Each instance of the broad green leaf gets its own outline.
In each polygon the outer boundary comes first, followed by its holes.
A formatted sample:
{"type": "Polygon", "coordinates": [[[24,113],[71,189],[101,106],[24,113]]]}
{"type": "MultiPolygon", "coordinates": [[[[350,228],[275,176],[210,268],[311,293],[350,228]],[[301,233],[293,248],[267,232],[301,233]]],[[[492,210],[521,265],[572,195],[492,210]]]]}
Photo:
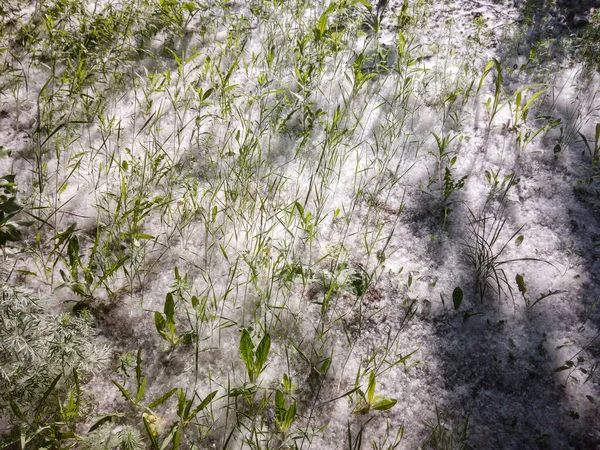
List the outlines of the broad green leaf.
{"type": "Polygon", "coordinates": [[[69,258],[69,263],[71,275],[75,281],[77,278],[77,270],[79,259],[79,244],[77,236],[72,236],[69,240],[69,242],[67,250],[67,254],[69,258]]]}
{"type": "Polygon", "coordinates": [[[485,79],[491,70],[494,66],[494,60],[490,60],[486,65],[484,68],[482,75],[480,79],[477,91],[478,92],[481,88],[485,79]]]}
{"type": "Polygon", "coordinates": [[[174,324],[175,320],[174,319],[175,308],[173,296],[172,292],[168,292],[170,293],[167,293],[164,307],[164,313],[166,320],[167,323],[174,324]]]}
{"type": "Polygon", "coordinates": [[[112,275],[114,273],[128,260],[129,260],[130,256],[125,256],[121,258],[107,269],[102,278],[106,279],[112,275]]]}
{"type": "Polygon", "coordinates": [[[303,220],[304,220],[304,209],[301,204],[297,201],[295,202],[295,206],[303,220]]]}
{"type": "Polygon", "coordinates": [[[54,239],[58,240],[55,244],[55,249],[60,248],[65,241],[69,238],[70,238],[73,233],[76,229],[76,225],[77,224],[73,223],[63,232],[59,233],[56,234],[54,239]]]}
{"type": "Polygon", "coordinates": [[[286,428],[290,428],[289,427],[293,422],[295,418],[296,412],[296,402],[293,402],[287,410],[285,421],[286,428]]]}
{"type": "Polygon", "coordinates": [[[276,417],[279,422],[283,422],[285,419],[286,410],[285,407],[285,402],[283,393],[279,390],[276,390],[275,399],[275,411],[276,417]]]}
{"type": "Polygon", "coordinates": [[[255,394],[258,389],[257,385],[253,383],[246,383],[241,387],[234,388],[229,391],[228,396],[232,397],[236,397],[242,395],[250,395],[255,394]]]}
{"type": "Polygon", "coordinates": [[[213,88],[210,88],[206,90],[202,96],[202,101],[204,101],[212,94],[214,90],[213,88]]]}
{"type": "Polygon", "coordinates": [[[496,68],[497,73],[496,84],[496,92],[495,90],[496,101],[498,101],[503,81],[502,68],[501,64],[497,59],[493,59],[493,62],[496,68]]]}
{"type": "Polygon", "coordinates": [[[154,240],[155,238],[155,236],[148,234],[141,233],[137,233],[135,236],[135,238],[142,240],[154,240]]]}
{"type": "Polygon", "coordinates": [[[390,409],[394,406],[396,405],[397,401],[396,399],[382,399],[378,401],[372,406],[372,409],[381,411],[390,409]]]}
{"type": "Polygon", "coordinates": [[[156,311],[154,316],[154,320],[157,331],[162,334],[164,331],[166,327],[166,321],[164,317],[160,312],[156,311]]]}
{"type": "Polygon", "coordinates": [[[165,450],[173,440],[172,450],[178,450],[180,447],[180,436],[177,435],[180,433],[180,422],[175,422],[170,431],[163,441],[160,447],[160,450],[165,450]]]}
{"type": "Polygon", "coordinates": [[[229,397],[237,397],[246,393],[246,390],[242,387],[231,388],[228,394],[229,397]]]}
{"type": "Polygon", "coordinates": [[[191,399],[186,401],[185,403],[185,407],[183,415],[183,419],[186,421],[187,421],[191,420],[190,415],[189,417],[190,413],[191,407],[193,403],[193,398],[191,399]]]}
{"type": "Polygon", "coordinates": [[[372,405],[375,396],[376,380],[375,375],[373,370],[372,369],[369,376],[369,380],[367,390],[367,402],[372,405]]]}
{"type": "Polygon", "coordinates": [[[191,2],[185,2],[181,5],[190,13],[191,13],[199,9],[199,8],[195,3],[191,2]]]}
{"type": "Polygon", "coordinates": [[[588,149],[591,155],[593,152],[593,151],[585,135],[580,132],[578,132],[578,133],[584,142],[584,143],[588,149]]]}
{"type": "Polygon", "coordinates": [[[524,295],[527,291],[526,285],[525,284],[523,275],[517,274],[515,278],[518,286],[519,291],[524,295]]]}
{"type": "Polygon", "coordinates": [[[326,358],[322,363],[320,368],[320,372],[322,375],[327,373],[331,365],[332,359],[330,358],[326,358]]]}
{"type": "Polygon", "coordinates": [[[258,345],[256,351],[256,370],[260,372],[263,368],[265,364],[270,351],[271,341],[270,334],[266,333],[258,345]]]}
{"type": "MultiPolygon", "coordinates": [[[[173,450],[177,450],[180,448],[181,442],[181,428],[180,424],[179,424],[175,427],[174,432],[173,450]]],[[[165,439],[165,442],[163,442],[163,447],[162,445],[161,450],[164,450],[168,444],[168,439],[165,439]]]]}
{"type": "Polygon", "coordinates": [[[287,373],[284,373],[283,378],[283,385],[286,392],[289,393],[291,392],[293,386],[290,378],[287,373]]]}
{"type": "Polygon", "coordinates": [[[185,345],[189,345],[193,342],[195,337],[196,337],[196,332],[192,330],[188,331],[189,332],[184,333],[177,338],[182,341],[185,345]]]}
{"type": "Polygon", "coordinates": [[[322,37],[325,33],[327,26],[328,21],[328,17],[327,13],[323,13],[320,18],[318,24],[319,36],[322,37]]]}
{"type": "Polygon", "coordinates": [[[249,333],[245,327],[242,331],[239,348],[240,350],[242,360],[246,366],[249,375],[254,373],[254,366],[255,368],[253,351],[254,345],[249,333]]]}
{"type": "Polygon", "coordinates": [[[554,372],[558,372],[562,371],[567,370],[573,367],[574,365],[573,361],[569,361],[566,361],[564,365],[554,370],[554,372]]]}
{"type": "Polygon", "coordinates": [[[463,292],[461,288],[457,286],[454,290],[452,295],[454,308],[456,310],[458,310],[462,302],[463,298],[463,292]]]}

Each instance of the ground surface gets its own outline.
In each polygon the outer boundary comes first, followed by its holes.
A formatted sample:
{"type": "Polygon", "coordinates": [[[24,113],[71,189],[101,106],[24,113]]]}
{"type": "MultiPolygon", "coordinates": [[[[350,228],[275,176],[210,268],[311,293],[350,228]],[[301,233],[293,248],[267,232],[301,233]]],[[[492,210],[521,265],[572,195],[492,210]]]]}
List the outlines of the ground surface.
{"type": "Polygon", "coordinates": [[[41,308],[32,324],[7,307],[3,317],[2,426],[7,447],[22,433],[31,438],[30,448],[311,448],[320,449],[371,448],[600,449],[599,314],[595,303],[600,296],[600,200],[597,180],[600,160],[600,75],[590,39],[600,23],[593,2],[504,1],[384,2],[190,2],[142,0],[128,3],[56,0],[26,5],[10,1],[3,5],[0,88],[0,145],[3,182],[1,229],[5,301],[39,296],[41,308]],[[60,317],[62,334],[41,326],[65,311],[88,322],[60,317]],[[48,344],[58,336],[75,349],[66,356],[48,344]]]}

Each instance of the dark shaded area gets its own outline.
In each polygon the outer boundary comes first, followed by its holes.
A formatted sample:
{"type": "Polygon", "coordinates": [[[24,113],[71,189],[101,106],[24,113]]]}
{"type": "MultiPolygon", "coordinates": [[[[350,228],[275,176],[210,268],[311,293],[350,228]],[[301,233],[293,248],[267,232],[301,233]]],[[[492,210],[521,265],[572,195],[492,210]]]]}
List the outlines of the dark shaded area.
{"type": "MultiPolygon", "coordinates": [[[[564,212],[561,216],[570,224],[570,234],[562,236],[562,242],[570,241],[573,249],[577,249],[580,264],[576,272],[592,280],[575,291],[565,293],[574,310],[568,317],[558,317],[549,300],[529,310],[519,306],[513,316],[502,312],[496,294],[490,291],[481,302],[477,301],[474,268],[466,263],[458,269],[465,295],[472,303],[461,310],[435,318],[441,372],[437,381],[446,387],[451,400],[444,405],[452,410],[457,421],[468,417],[470,442],[473,448],[522,449],[587,449],[600,448],[600,415],[597,404],[600,394],[597,377],[591,379],[595,397],[578,412],[569,405],[569,395],[581,387],[585,374],[575,370],[579,383],[566,379],[568,372],[554,372],[564,362],[557,359],[558,352],[548,341],[548,335],[570,336],[582,348],[589,342],[579,328],[586,320],[583,315],[584,306],[600,295],[600,257],[597,244],[600,240],[600,187],[594,177],[588,184],[585,177],[595,170],[578,134],[580,123],[565,110],[553,108],[565,129],[576,130],[567,145],[563,145],[552,159],[556,142],[546,139],[542,166],[530,165],[519,159],[513,167],[503,167],[506,173],[514,172],[525,181],[544,174],[552,182],[545,188],[564,212]],[[558,192],[567,183],[572,190],[558,192]]],[[[582,85],[600,69],[600,53],[594,51],[600,43],[600,32],[592,8],[600,7],[599,0],[571,1],[526,0],[514,2],[520,7],[519,36],[500,43],[498,58],[502,65],[537,82],[547,82],[548,76],[573,61],[583,62],[585,69],[580,73],[582,85]],[[516,63],[518,56],[528,61],[519,68],[516,63]]],[[[468,240],[470,226],[467,214],[454,214],[451,232],[454,240],[468,240]]],[[[526,221],[517,212],[507,210],[505,240],[526,221]]],[[[587,370],[599,361],[598,343],[580,355],[593,359],[581,363],[587,370]]],[[[505,266],[515,294],[514,301],[522,303],[512,269],[505,266]]],[[[597,329],[600,325],[600,316],[596,310],[590,315],[586,328],[597,329]]],[[[525,276],[534,277],[537,270],[546,268],[527,262],[525,276]]],[[[515,147],[529,163],[533,161],[529,155],[515,147]]],[[[512,82],[508,70],[505,74],[505,87],[512,82]]],[[[507,290],[501,301],[512,302],[507,290]]],[[[522,202],[533,202],[536,198],[525,198],[522,202]]],[[[561,223],[553,231],[566,229],[561,223]]]]}
{"type": "MultiPolygon", "coordinates": [[[[524,33],[524,39],[517,42],[511,42],[509,46],[516,45],[518,54],[524,56],[528,56],[532,66],[537,63],[545,63],[552,60],[559,61],[568,57],[583,62],[589,71],[600,71],[600,17],[596,8],[600,8],[600,0],[581,0],[577,1],[563,0],[525,0],[520,2],[521,16],[520,24],[524,33]]],[[[500,52],[506,52],[508,46],[500,45],[500,52]]]]}

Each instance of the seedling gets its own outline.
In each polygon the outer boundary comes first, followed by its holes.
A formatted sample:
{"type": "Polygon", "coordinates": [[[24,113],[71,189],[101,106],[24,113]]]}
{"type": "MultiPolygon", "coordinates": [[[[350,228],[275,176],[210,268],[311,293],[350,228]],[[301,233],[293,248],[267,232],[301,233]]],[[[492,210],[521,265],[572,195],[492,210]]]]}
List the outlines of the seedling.
{"type": "Polygon", "coordinates": [[[527,289],[523,275],[517,274],[515,278],[516,284],[517,282],[518,289],[521,294],[527,308],[531,308],[537,304],[544,299],[554,295],[567,292],[563,290],[558,290],[554,291],[550,290],[546,293],[540,295],[537,299],[532,301],[527,295],[527,289]]]}
{"type": "Polygon", "coordinates": [[[518,184],[519,180],[514,173],[510,173],[501,178],[500,174],[500,169],[496,170],[485,170],[484,174],[485,174],[486,179],[490,186],[490,190],[486,201],[488,202],[497,196],[500,195],[503,199],[510,188],[517,184],[518,184]]]}
{"type": "Polygon", "coordinates": [[[105,261],[100,254],[100,230],[97,231],[96,238],[89,257],[86,264],[84,256],[80,252],[79,237],[75,234],[76,228],[73,226],[67,229],[63,234],[57,235],[58,238],[57,247],[61,246],[64,241],[68,242],[67,251],[67,258],[63,258],[64,262],[68,269],[68,273],[61,269],[59,270],[63,283],[59,288],[67,286],[87,304],[91,304],[95,299],[95,293],[99,287],[103,287],[109,299],[114,299],[115,293],[110,283],[120,268],[130,259],[129,255],[123,256],[115,261],[109,266],[104,266],[104,263],[109,263],[109,261],[105,261]]]}
{"type": "MultiPolygon", "coordinates": [[[[497,59],[493,59],[485,65],[478,87],[477,92],[479,92],[482,86],[484,81],[494,68],[496,72],[494,96],[488,99],[484,104],[489,116],[488,126],[492,124],[494,118],[498,112],[512,100],[515,99],[515,107],[513,111],[512,124],[509,128],[515,130],[525,122],[529,113],[529,109],[535,101],[537,99],[546,92],[546,90],[536,91],[522,107],[522,93],[535,87],[546,86],[542,84],[536,84],[528,85],[519,89],[513,94],[501,103],[501,98],[503,91],[503,76],[501,63],[497,59]]],[[[521,137],[521,143],[525,145],[533,139],[543,129],[538,129],[533,136],[529,133],[526,137],[521,137]]]]}
{"type": "MultiPolygon", "coordinates": [[[[145,395],[146,389],[147,377],[142,375],[142,348],[139,346],[137,353],[135,371],[135,394],[133,395],[121,384],[113,380],[113,384],[117,387],[126,400],[127,400],[137,409],[141,409],[145,408],[140,403],[145,395]]],[[[152,413],[151,407],[148,407],[149,412],[152,413]]],[[[175,392],[173,391],[171,395],[175,392]]]]}
{"type": "Polygon", "coordinates": [[[442,192],[443,202],[443,219],[442,228],[445,228],[447,222],[448,216],[452,211],[451,207],[453,203],[450,199],[451,195],[456,192],[461,190],[464,187],[467,176],[466,175],[461,178],[457,180],[453,179],[450,169],[446,166],[445,170],[443,188],[442,192]]]}
{"type": "Polygon", "coordinates": [[[181,341],[187,344],[190,344],[195,334],[194,331],[189,331],[181,334],[177,334],[175,323],[175,307],[174,292],[168,292],[166,295],[163,313],[156,311],[154,314],[154,321],[156,329],[162,338],[166,340],[171,346],[176,346],[181,341]]]}
{"type": "Polygon", "coordinates": [[[296,414],[296,402],[294,399],[288,407],[286,403],[284,394],[281,390],[277,389],[275,395],[275,419],[279,430],[285,441],[286,434],[288,430],[294,422],[296,414]]]}
{"type": "Polygon", "coordinates": [[[262,372],[264,371],[267,359],[270,351],[271,341],[269,333],[265,333],[258,345],[255,347],[249,332],[247,328],[242,329],[239,347],[241,358],[245,365],[248,377],[251,383],[255,383],[262,372]]]}
{"type": "MultiPolygon", "coordinates": [[[[452,167],[456,164],[457,158],[449,148],[450,145],[459,135],[445,135],[440,136],[432,132],[437,144],[437,153],[429,152],[436,157],[437,163],[437,183],[439,187],[443,218],[442,225],[442,229],[446,227],[448,216],[452,210],[453,201],[450,200],[454,193],[460,191],[464,186],[467,175],[455,181],[451,171],[452,167]]],[[[430,184],[436,182],[430,179],[430,184]]]]}
{"type": "MultiPolygon", "coordinates": [[[[376,383],[376,376],[374,370],[370,370],[369,377],[366,393],[361,389],[359,387],[356,391],[359,397],[358,403],[354,409],[355,413],[365,414],[371,410],[382,411],[390,409],[397,403],[397,399],[390,399],[375,395],[376,383]]],[[[360,376],[360,369],[357,378],[357,387],[360,376]]]]}

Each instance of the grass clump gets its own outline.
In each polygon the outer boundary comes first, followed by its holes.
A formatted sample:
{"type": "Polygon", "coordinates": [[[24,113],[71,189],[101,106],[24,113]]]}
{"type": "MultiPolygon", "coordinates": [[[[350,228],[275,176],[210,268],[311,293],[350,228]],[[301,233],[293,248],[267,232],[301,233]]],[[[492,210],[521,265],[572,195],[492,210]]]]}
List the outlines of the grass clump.
{"type": "Polygon", "coordinates": [[[467,415],[462,422],[456,423],[453,419],[452,411],[445,408],[441,409],[436,406],[435,411],[436,414],[435,421],[427,422],[426,425],[429,431],[429,434],[422,448],[426,449],[443,450],[468,450],[473,448],[469,443],[470,430],[469,425],[469,415],[467,415]]]}

